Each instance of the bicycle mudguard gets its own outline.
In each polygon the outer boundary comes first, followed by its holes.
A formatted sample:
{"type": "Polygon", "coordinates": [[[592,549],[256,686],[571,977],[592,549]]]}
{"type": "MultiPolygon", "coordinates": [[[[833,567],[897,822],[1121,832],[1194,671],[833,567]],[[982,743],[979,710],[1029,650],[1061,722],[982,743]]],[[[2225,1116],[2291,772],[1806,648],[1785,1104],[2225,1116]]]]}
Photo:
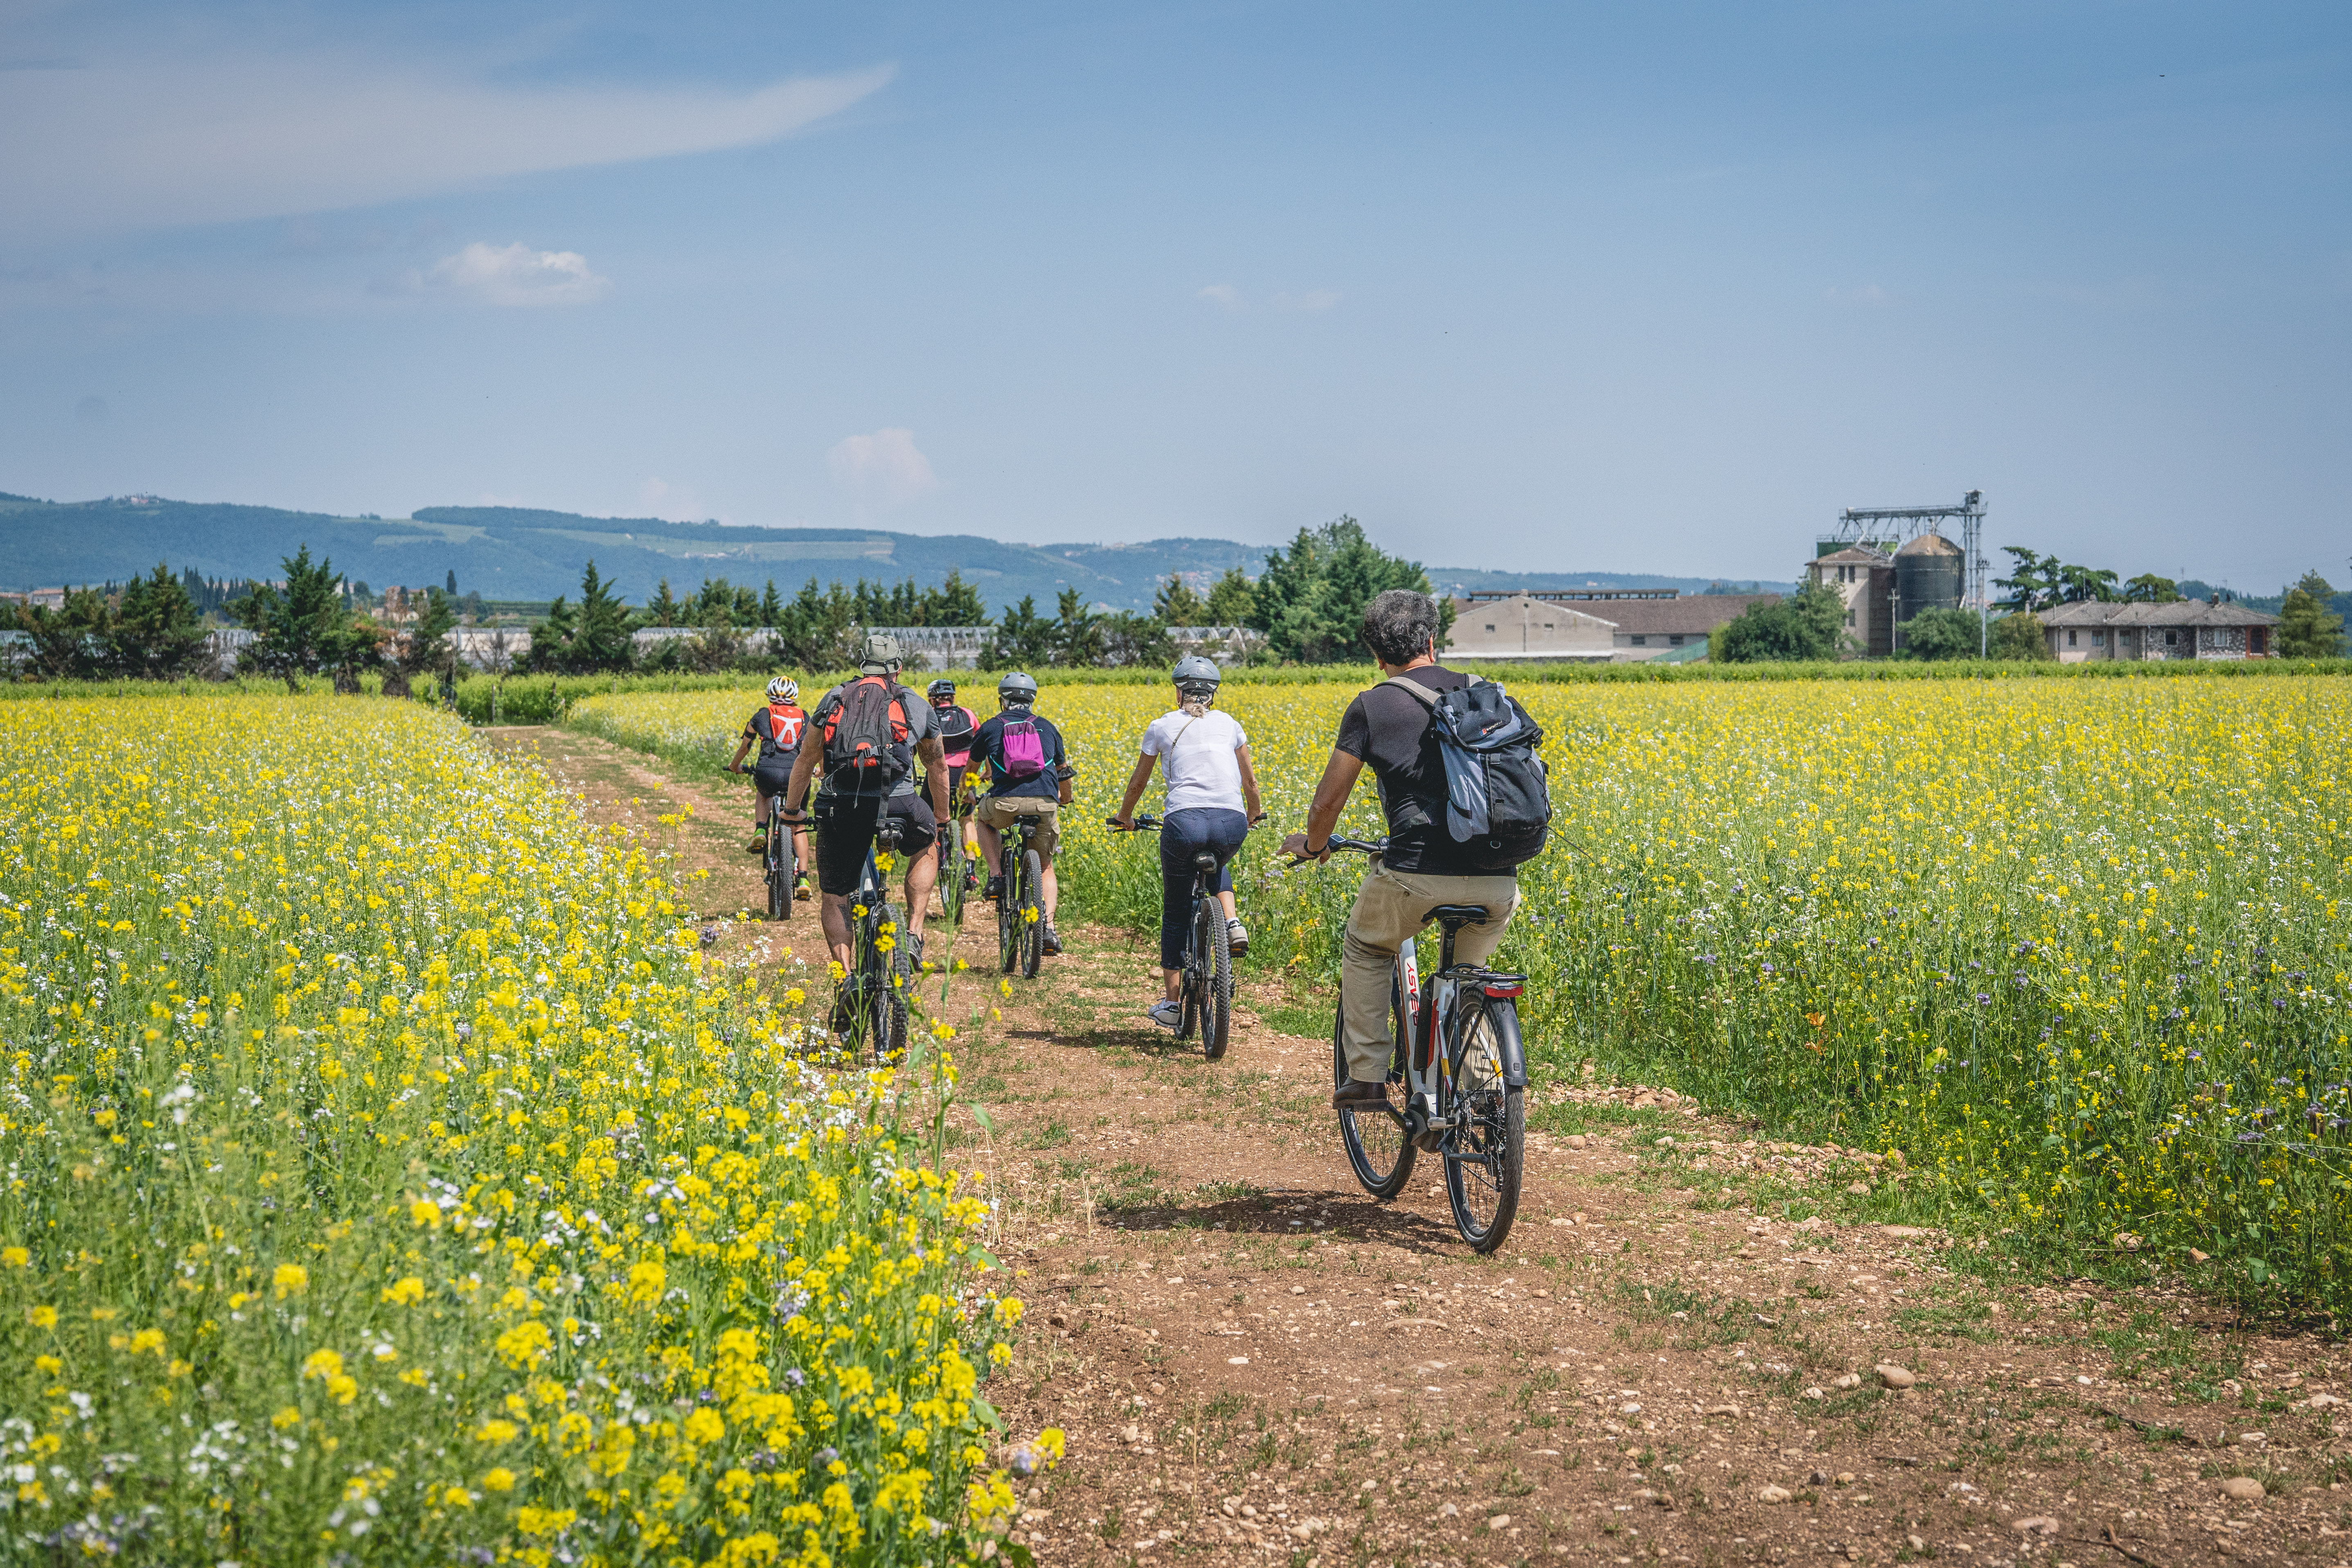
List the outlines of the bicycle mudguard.
{"type": "Polygon", "coordinates": [[[1505,1080],[1507,1087],[1524,1089],[1528,1082],[1527,1059],[1516,1006],[1505,1008],[1490,1008],[1486,1011],[1494,1027],[1505,1080]]]}

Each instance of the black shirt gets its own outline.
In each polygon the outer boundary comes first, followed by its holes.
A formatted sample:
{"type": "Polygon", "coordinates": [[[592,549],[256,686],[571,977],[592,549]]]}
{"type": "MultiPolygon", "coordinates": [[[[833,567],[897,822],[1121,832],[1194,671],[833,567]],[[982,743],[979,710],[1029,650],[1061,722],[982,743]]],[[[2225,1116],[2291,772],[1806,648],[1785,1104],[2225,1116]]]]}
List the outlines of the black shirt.
{"type": "MultiPolygon", "coordinates": [[[[1439,742],[1431,726],[1429,710],[1411,694],[1385,683],[1360,693],[1344,713],[1335,748],[1368,764],[1375,773],[1390,837],[1383,864],[1391,870],[1435,875],[1496,875],[1474,863],[1466,847],[1455,844],[1445,825],[1447,788],[1439,742]]],[[[1425,666],[1405,672],[1405,678],[1435,693],[1468,686],[1472,677],[1437,666],[1425,666]]]]}
{"type": "Polygon", "coordinates": [[[1007,710],[987,719],[975,731],[971,744],[972,766],[987,763],[989,783],[988,797],[1039,797],[1049,800],[1058,799],[1059,784],[1056,770],[1067,763],[1066,752],[1058,730],[1048,721],[1028,710],[1007,710]],[[1034,722],[1044,755],[1044,770],[1032,779],[1018,783],[1009,782],[1004,768],[1004,731],[1008,722],[1024,721],[1034,722]]]}

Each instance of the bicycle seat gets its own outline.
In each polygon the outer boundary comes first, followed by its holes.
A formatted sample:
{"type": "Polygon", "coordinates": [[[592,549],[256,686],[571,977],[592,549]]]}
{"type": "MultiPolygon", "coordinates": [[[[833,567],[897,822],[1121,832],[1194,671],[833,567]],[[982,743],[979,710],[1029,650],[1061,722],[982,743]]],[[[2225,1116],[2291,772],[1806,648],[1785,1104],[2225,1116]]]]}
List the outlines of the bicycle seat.
{"type": "Polygon", "coordinates": [[[1193,863],[1197,868],[1205,871],[1217,869],[1217,860],[1213,854],[1204,851],[1196,853],[1193,863]]]}
{"type": "Polygon", "coordinates": [[[1423,916],[1423,924],[1434,920],[1450,930],[1470,923],[1484,923],[1489,919],[1489,910],[1486,906],[1465,905],[1440,905],[1431,910],[1423,916]]]}

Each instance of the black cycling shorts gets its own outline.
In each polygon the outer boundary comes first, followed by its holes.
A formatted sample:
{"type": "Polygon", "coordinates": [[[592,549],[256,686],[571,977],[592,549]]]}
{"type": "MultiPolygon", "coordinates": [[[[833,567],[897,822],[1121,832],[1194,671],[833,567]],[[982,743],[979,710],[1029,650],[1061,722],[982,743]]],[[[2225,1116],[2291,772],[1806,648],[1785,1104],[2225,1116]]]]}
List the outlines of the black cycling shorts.
{"type": "MultiPolygon", "coordinates": [[[[876,825],[885,807],[884,796],[838,796],[829,794],[819,798],[814,818],[817,836],[815,856],[820,892],[845,897],[856,890],[867,852],[873,846],[876,825]]],[[[928,801],[919,795],[887,796],[887,814],[902,819],[900,870],[893,872],[893,879],[902,874],[904,865],[935,849],[938,839],[937,819],[928,801]]]]}
{"type": "Polygon", "coordinates": [[[785,794],[795,761],[796,753],[780,753],[775,756],[759,761],[751,771],[755,787],[761,795],[771,797],[785,794]]]}

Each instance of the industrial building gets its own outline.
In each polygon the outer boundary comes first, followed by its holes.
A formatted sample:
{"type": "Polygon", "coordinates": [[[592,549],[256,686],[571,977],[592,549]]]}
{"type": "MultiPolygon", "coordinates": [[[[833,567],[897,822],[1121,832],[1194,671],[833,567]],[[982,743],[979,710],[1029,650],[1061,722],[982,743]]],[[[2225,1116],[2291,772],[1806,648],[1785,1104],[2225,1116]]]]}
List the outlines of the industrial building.
{"type": "Polygon", "coordinates": [[[1445,654],[1474,661],[1588,662],[1674,661],[1702,657],[1713,628],[1735,617],[1753,605],[1777,603],[1779,595],[1681,595],[1671,589],[1541,591],[1527,593],[1478,592],[1454,598],[1454,620],[1445,654]]]}
{"type": "Polygon", "coordinates": [[[2088,601],[2061,605],[2037,613],[2052,656],[2063,662],[2186,659],[2233,660],[2273,657],[2277,617],[2237,604],[2189,600],[2166,604],[2088,601]]]}
{"type": "Polygon", "coordinates": [[[1970,490],[1958,504],[1843,510],[1836,530],[1818,536],[1815,558],[1801,567],[1801,577],[1834,588],[1846,602],[1845,627],[1853,640],[1848,657],[1883,657],[1902,650],[1904,624],[1924,610],[1941,607],[1979,609],[1985,602],[1986,569],[1980,544],[1984,508],[1980,491],[1970,490]],[[1956,522],[1962,540],[1956,544],[1941,530],[1956,522]]]}

